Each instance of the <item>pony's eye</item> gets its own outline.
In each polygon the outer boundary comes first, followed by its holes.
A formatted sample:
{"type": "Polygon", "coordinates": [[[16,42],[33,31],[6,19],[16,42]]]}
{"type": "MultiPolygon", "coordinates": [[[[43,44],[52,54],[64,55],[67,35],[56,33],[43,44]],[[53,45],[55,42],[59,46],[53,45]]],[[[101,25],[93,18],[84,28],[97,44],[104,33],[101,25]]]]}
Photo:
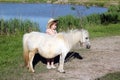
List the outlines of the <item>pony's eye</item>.
{"type": "Polygon", "coordinates": [[[88,39],[88,37],[84,38],[87,39],[88,39]]]}

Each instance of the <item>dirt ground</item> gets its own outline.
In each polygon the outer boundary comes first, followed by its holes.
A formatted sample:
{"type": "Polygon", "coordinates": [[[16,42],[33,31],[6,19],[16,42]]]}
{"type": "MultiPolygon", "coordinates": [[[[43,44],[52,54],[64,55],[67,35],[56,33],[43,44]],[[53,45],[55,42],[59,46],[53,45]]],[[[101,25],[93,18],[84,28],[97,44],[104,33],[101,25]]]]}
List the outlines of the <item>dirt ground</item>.
{"type": "MultiPolygon", "coordinates": [[[[112,36],[114,37],[100,38],[99,38],[91,40],[91,45],[92,45],[90,50],[82,49],[78,51],[78,49],[75,54],[78,54],[75,56],[73,56],[67,59],[67,61],[64,66],[64,68],[66,72],[67,73],[61,73],[57,72],[57,67],[56,69],[48,70],[48,72],[36,74],[33,79],[34,80],[34,79],[37,80],[35,79],[44,80],[94,80],[96,78],[103,76],[108,73],[119,71],[120,71],[120,36],[112,36]]],[[[58,68],[58,64],[59,63],[55,64],[58,68]]]]}

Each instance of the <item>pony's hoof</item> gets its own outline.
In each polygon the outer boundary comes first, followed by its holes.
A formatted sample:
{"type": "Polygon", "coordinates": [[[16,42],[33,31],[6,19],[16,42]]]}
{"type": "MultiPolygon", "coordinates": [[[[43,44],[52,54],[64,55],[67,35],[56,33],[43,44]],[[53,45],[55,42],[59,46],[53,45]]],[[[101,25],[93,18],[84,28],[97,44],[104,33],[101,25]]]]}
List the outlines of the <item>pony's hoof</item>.
{"type": "Polygon", "coordinates": [[[67,73],[65,71],[61,73],[67,73]]]}
{"type": "Polygon", "coordinates": [[[35,73],[35,71],[33,70],[30,72],[35,73]]]}
{"type": "Polygon", "coordinates": [[[35,73],[35,70],[33,70],[29,69],[30,72],[35,73]]]}
{"type": "Polygon", "coordinates": [[[30,72],[35,73],[34,69],[33,71],[29,70],[30,72]]]}
{"type": "Polygon", "coordinates": [[[67,73],[64,71],[60,72],[62,71],[57,71],[61,73],[67,73]]]}
{"type": "Polygon", "coordinates": [[[57,70],[61,73],[65,73],[65,71],[63,70],[57,70]]]}

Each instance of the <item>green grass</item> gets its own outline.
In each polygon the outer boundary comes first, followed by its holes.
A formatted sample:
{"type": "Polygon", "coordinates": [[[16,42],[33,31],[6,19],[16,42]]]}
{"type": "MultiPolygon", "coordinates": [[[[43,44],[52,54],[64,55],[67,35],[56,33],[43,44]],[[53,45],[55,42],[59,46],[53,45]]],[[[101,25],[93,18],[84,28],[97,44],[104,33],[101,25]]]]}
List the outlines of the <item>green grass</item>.
{"type": "Polygon", "coordinates": [[[92,38],[100,37],[113,36],[120,35],[120,24],[118,24],[120,23],[116,24],[102,25],[87,25],[85,28],[89,31],[91,39],[92,38]]]}
{"type": "Polygon", "coordinates": [[[19,56],[22,56],[22,47],[21,49],[22,45],[21,42],[22,44],[22,42],[20,37],[8,36],[0,36],[0,76],[1,80],[6,79],[8,75],[9,79],[10,78],[14,77],[11,75],[14,74],[12,75],[16,74],[15,71],[17,70],[19,69],[17,69],[19,65],[19,61],[23,62],[21,60],[23,59],[19,56]]]}
{"type": "MultiPolygon", "coordinates": [[[[35,74],[29,72],[27,68],[24,67],[23,55],[22,51],[23,53],[22,44],[22,37],[21,35],[17,36],[19,35],[15,36],[0,36],[0,80],[33,80],[33,77],[35,74]]],[[[43,72],[46,72],[47,71],[45,65],[46,64],[38,63],[36,67],[35,65],[36,74],[43,72]]]]}

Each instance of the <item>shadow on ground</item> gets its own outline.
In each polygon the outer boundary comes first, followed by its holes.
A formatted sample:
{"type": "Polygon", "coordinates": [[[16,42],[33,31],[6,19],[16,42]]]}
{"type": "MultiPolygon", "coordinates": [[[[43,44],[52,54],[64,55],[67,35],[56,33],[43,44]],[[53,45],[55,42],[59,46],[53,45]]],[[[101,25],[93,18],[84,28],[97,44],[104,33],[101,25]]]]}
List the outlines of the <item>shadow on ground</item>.
{"type": "MultiPolygon", "coordinates": [[[[66,57],[65,60],[65,62],[71,61],[71,60],[76,58],[80,60],[84,58],[78,53],[76,52],[69,52],[66,57]]],[[[34,58],[33,63],[34,68],[36,64],[40,61],[44,64],[47,64],[47,59],[46,59],[40,55],[38,54],[40,53],[37,53],[34,58]]],[[[56,63],[54,64],[59,63],[59,58],[60,56],[59,55],[54,58],[54,63],[56,63]]]]}

